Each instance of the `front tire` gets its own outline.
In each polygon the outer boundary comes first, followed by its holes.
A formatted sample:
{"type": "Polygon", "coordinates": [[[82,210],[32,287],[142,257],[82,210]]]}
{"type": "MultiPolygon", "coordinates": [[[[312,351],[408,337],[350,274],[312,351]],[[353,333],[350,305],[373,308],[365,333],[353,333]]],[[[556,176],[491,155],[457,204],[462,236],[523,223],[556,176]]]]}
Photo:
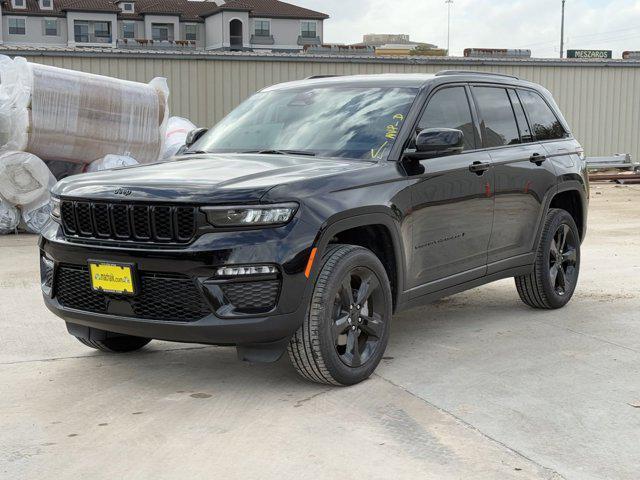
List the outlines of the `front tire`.
{"type": "Polygon", "coordinates": [[[531,274],[515,277],[516,288],[521,299],[525,304],[538,309],[557,309],[562,307],[570,301],[577,285],[580,263],[580,237],[576,224],[572,217],[567,211],[560,209],[550,209],[547,215],[533,270],[531,274]]]}
{"type": "Polygon", "coordinates": [[[110,353],[126,353],[136,351],[147,345],[151,340],[151,339],[125,335],[119,335],[111,338],[106,338],[102,340],[90,340],[80,337],[76,337],[81,343],[91,348],[110,353]]]}
{"type": "Polygon", "coordinates": [[[315,284],[310,306],[303,324],[290,340],[288,351],[292,363],[300,375],[313,382],[334,385],[352,385],[367,379],[373,372],[381,360],[388,342],[392,312],[392,296],[389,281],[385,270],[379,259],[370,251],[362,247],[347,245],[331,245],[323,258],[323,264],[315,284]]]}

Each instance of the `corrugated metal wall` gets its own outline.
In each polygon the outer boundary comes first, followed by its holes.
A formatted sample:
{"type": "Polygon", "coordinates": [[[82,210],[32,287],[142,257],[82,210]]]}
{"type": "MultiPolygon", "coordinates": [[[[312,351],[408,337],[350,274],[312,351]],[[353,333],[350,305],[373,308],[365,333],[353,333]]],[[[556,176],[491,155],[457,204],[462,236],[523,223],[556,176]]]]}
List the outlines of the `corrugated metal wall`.
{"type": "Polygon", "coordinates": [[[166,76],[171,90],[171,113],[187,117],[199,125],[211,126],[249,95],[261,88],[275,83],[322,74],[355,74],[397,72],[434,72],[445,69],[479,70],[511,74],[542,84],[552,92],[576,135],[591,156],[607,155],[615,153],[631,153],[636,159],[640,158],[640,64],[606,66],[608,64],[564,64],[529,61],[491,64],[456,61],[450,64],[442,61],[416,63],[409,61],[382,62],[377,60],[365,61],[305,59],[268,58],[211,56],[207,58],[134,58],[125,55],[87,56],[43,54],[26,57],[31,61],[138,81],[146,82],[155,76],[166,76]]]}

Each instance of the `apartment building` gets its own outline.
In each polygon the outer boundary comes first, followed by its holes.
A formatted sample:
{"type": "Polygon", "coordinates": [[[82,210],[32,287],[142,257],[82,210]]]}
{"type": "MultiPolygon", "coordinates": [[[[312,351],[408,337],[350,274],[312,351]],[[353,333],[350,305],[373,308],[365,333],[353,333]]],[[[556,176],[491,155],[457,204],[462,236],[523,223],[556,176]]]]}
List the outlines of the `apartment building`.
{"type": "Polygon", "coordinates": [[[0,0],[0,32],[3,45],[92,47],[179,49],[300,51],[306,46],[323,44],[323,22],[328,15],[276,0],[132,0],[0,0]]]}

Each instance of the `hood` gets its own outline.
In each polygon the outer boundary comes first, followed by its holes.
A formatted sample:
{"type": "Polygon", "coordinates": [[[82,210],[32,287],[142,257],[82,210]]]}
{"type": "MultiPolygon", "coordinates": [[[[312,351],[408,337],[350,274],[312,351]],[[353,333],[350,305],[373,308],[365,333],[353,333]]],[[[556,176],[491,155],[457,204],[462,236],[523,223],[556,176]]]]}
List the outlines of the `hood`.
{"type": "Polygon", "coordinates": [[[206,203],[257,202],[267,191],[275,186],[364,169],[372,166],[372,162],[287,155],[227,154],[203,154],[177,158],[171,162],[126,167],[100,172],[73,176],[58,182],[52,190],[53,194],[64,197],[108,200],[165,201],[202,204],[206,203]]]}

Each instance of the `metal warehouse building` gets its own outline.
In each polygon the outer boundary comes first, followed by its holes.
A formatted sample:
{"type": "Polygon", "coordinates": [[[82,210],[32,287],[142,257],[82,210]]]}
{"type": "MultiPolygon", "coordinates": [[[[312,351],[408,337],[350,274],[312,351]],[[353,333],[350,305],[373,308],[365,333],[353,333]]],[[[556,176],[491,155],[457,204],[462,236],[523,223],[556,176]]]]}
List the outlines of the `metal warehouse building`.
{"type": "Polygon", "coordinates": [[[448,69],[479,70],[513,75],[542,84],[552,92],[576,135],[590,156],[602,156],[617,153],[631,153],[635,159],[640,158],[640,60],[487,59],[410,57],[388,58],[319,55],[210,52],[137,51],[133,50],[17,47],[0,47],[0,54],[25,56],[30,61],[148,83],[155,76],[166,76],[171,90],[171,113],[189,118],[198,125],[211,126],[248,96],[261,88],[275,83],[318,75],[336,74],[341,75],[398,72],[435,72],[448,69]]]}

